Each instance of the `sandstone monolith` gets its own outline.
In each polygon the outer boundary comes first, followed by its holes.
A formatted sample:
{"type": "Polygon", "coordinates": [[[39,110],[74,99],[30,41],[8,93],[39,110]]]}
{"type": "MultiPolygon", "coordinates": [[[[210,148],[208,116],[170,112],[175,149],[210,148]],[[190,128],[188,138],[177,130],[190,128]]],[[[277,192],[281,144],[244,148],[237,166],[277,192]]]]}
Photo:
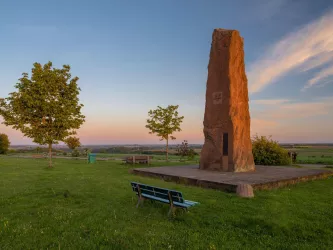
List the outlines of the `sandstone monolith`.
{"type": "Polygon", "coordinates": [[[205,139],[200,160],[200,169],[236,172],[246,172],[255,170],[255,166],[252,151],[252,147],[250,135],[250,116],[249,112],[247,79],[245,71],[243,43],[243,39],[237,30],[215,29],[213,33],[208,70],[208,76],[206,88],[206,99],[203,129],[205,139]]]}

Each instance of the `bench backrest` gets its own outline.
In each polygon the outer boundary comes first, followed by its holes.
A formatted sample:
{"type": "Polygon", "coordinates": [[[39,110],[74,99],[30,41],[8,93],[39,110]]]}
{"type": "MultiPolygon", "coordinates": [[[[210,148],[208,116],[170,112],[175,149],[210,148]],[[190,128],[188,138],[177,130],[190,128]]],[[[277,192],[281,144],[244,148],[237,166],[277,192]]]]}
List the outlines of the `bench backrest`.
{"type": "Polygon", "coordinates": [[[41,158],[45,156],[42,155],[32,155],[33,158],[37,158],[40,157],[41,158]]]}
{"type": "Polygon", "coordinates": [[[133,182],[131,182],[132,188],[138,195],[139,193],[139,188],[141,193],[141,194],[145,194],[153,196],[167,200],[169,200],[169,193],[172,200],[174,202],[184,203],[184,200],[181,192],[178,191],[161,188],[147,185],[139,183],[133,182]]]}
{"type": "MultiPolygon", "coordinates": [[[[134,155],[136,161],[137,160],[145,160],[149,157],[149,159],[152,159],[152,156],[135,156],[134,155]]],[[[126,159],[131,160],[133,160],[133,156],[129,156],[130,157],[126,157],[126,159]]]]}

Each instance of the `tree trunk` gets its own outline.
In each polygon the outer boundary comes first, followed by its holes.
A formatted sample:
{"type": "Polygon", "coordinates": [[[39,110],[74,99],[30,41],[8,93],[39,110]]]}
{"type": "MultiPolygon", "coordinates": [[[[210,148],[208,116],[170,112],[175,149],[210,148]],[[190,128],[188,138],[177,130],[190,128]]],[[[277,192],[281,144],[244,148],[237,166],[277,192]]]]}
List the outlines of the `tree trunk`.
{"type": "Polygon", "coordinates": [[[49,144],[49,168],[52,168],[52,144],[49,144]]]}
{"type": "Polygon", "coordinates": [[[166,144],[166,161],[168,161],[168,139],[167,137],[166,144]]]}

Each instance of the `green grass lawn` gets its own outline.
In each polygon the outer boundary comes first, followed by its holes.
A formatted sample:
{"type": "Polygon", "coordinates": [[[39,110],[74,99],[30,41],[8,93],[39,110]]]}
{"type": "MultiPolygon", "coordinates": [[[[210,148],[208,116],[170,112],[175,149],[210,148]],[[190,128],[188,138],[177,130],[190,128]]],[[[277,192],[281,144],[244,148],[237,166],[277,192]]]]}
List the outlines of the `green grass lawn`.
{"type": "MultiPolygon", "coordinates": [[[[129,174],[130,167],[113,161],[102,161],[89,165],[80,160],[54,159],[54,169],[47,169],[47,159],[24,159],[0,157],[0,249],[209,249],[223,249],[228,248],[241,249],[333,249],[333,178],[315,181],[277,190],[256,192],[256,197],[252,199],[240,198],[233,194],[170,183],[155,179],[140,177],[129,174]],[[146,202],[139,210],[135,208],[137,199],[130,186],[131,180],[182,191],[185,198],[200,202],[200,205],[191,208],[189,212],[184,214],[180,213],[173,219],[167,218],[168,206],[164,204],[146,202]]],[[[154,163],[155,166],[166,163],[154,163]]],[[[180,163],[168,163],[174,165],[180,163]]]]}

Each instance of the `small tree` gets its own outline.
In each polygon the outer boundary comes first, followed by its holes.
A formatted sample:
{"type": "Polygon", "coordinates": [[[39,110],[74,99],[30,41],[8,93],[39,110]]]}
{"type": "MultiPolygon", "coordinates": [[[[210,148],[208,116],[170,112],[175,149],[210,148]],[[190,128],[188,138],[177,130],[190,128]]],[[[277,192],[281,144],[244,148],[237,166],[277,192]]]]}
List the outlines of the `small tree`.
{"type": "Polygon", "coordinates": [[[177,131],[181,131],[180,126],[185,116],[178,117],[178,109],[179,105],[169,105],[166,109],[159,106],[154,110],[150,110],[148,113],[150,119],[147,119],[147,124],[148,125],[144,126],[150,130],[149,134],[155,134],[159,137],[161,141],[166,140],[166,161],[168,161],[168,151],[169,139],[174,140],[176,139],[172,134],[177,131]]]}
{"type": "Polygon", "coordinates": [[[66,145],[72,150],[74,150],[79,147],[81,146],[81,144],[79,140],[79,138],[75,137],[68,137],[65,141],[66,145]]]}
{"type": "Polygon", "coordinates": [[[7,153],[9,149],[10,143],[9,139],[7,135],[2,133],[1,135],[0,133],[0,154],[7,154],[7,153]]]}
{"type": "Polygon", "coordinates": [[[64,141],[68,136],[76,134],[75,130],[81,126],[85,118],[81,113],[82,104],[79,104],[79,99],[78,97],[80,89],[77,84],[78,77],[71,78],[70,69],[70,65],[64,65],[62,69],[51,68],[53,63],[49,62],[43,66],[35,62],[32,72],[31,78],[29,78],[27,73],[23,73],[19,81],[15,86],[17,92],[10,93],[8,98],[0,99],[0,114],[4,119],[4,124],[22,132],[26,136],[33,139],[33,142],[42,145],[48,145],[49,153],[49,167],[52,167],[52,144],[58,144],[59,141],[64,141]]]}
{"type": "Polygon", "coordinates": [[[89,153],[91,153],[91,149],[87,148],[84,148],[83,152],[85,156],[88,156],[89,153]]]}

